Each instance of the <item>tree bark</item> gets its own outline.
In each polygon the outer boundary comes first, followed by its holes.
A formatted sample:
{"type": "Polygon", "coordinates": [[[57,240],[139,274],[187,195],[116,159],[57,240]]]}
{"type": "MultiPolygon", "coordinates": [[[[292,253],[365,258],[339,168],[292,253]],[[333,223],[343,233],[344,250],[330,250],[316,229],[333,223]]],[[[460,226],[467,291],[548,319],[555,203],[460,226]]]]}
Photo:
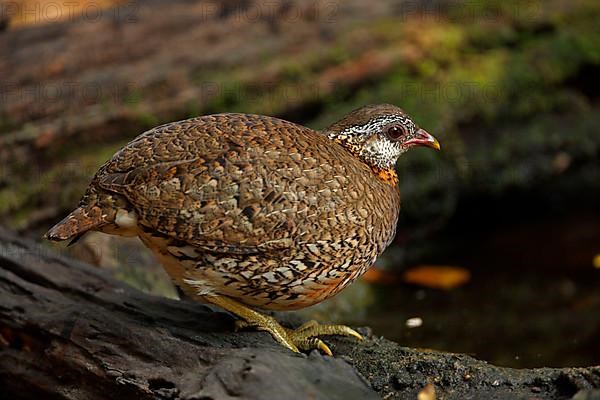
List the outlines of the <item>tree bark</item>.
{"type": "MultiPolygon", "coordinates": [[[[268,334],[260,332],[234,332],[233,317],[200,304],[155,297],[128,287],[105,272],[56,254],[44,245],[21,239],[0,229],[0,393],[9,399],[217,399],[240,398],[248,399],[301,398],[329,399],[414,398],[427,383],[434,384],[439,398],[451,399],[480,398],[530,398],[568,399],[583,389],[578,398],[596,398],[600,384],[600,367],[582,368],[518,370],[496,367],[468,356],[405,348],[387,340],[370,336],[362,342],[339,338],[328,338],[336,357],[322,356],[315,351],[307,355],[294,354],[275,343],[268,334]]],[[[277,315],[284,324],[298,324],[287,313],[277,315]]]]}

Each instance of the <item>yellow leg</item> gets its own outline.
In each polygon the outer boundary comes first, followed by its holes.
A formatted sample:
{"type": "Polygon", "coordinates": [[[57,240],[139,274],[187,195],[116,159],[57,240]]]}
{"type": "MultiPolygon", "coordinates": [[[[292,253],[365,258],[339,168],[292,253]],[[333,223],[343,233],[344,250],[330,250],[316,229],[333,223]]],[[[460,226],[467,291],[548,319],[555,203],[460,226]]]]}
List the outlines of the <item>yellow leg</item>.
{"type": "Polygon", "coordinates": [[[318,349],[330,356],[333,354],[329,348],[318,336],[323,335],[339,335],[355,337],[360,340],[363,339],[359,333],[348,327],[341,325],[320,325],[315,321],[311,321],[304,324],[295,330],[282,327],[273,317],[267,316],[257,312],[238,302],[228,297],[222,296],[201,296],[204,300],[220,307],[236,315],[242,319],[235,324],[239,328],[251,326],[268,332],[282,345],[295,352],[299,352],[299,349],[307,351],[313,349],[318,349]]]}
{"type": "Polygon", "coordinates": [[[284,346],[295,352],[299,352],[298,348],[290,339],[285,329],[272,317],[261,314],[234,300],[228,297],[222,296],[202,296],[204,300],[220,307],[236,315],[244,320],[249,326],[253,326],[260,330],[268,331],[273,337],[276,340],[284,346]]]}

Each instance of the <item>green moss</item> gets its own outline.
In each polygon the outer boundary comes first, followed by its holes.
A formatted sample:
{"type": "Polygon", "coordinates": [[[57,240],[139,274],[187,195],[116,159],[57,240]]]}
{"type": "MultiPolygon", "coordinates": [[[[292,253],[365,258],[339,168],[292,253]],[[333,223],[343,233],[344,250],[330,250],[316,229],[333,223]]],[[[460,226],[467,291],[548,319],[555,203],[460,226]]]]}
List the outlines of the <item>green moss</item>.
{"type": "Polygon", "coordinates": [[[140,90],[136,88],[136,89],[131,90],[124,96],[123,103],[129,105],[133,106],[140,103],[142,99],[142,94],[140,90]]]}
{"type": "Polygon", "coordinates": [[[156,115],[149,112],[139,112],[137,115],[138,120],[142,125],[144,128],[148,129],[154,127],[160,123],[160,119],[161,118],[156,115]]]}

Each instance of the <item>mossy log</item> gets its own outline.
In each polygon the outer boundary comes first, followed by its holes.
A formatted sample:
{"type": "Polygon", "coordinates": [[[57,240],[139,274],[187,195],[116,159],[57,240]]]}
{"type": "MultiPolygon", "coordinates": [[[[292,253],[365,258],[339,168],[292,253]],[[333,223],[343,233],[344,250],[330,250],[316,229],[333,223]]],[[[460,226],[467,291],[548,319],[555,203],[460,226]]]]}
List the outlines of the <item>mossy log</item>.
{"type": "MultiPolygon", "coordinates": [[[[600,384],[600,367],[582,368],[518,370],[493,366],[468,356],[405,348],[387,340],[369,335],[368,329],[362,329],[368,338],[362,342],[327,337],[336,357],[327,357],[314,352],[308,355],[292,353],[276,344],[268,334],[261,332],[234,332],[233,317],[200,304],[156,297],[135,290],[116,280],[105,272],[58,255],[42,244],[21,239],[0,229],[0,387],[3,398],[18,399],[213,399],[246,398],[250,399],[297,398],[332,399],[415,398],[425,385],[432,382],[440,399],[493,398],[553,399],[596,398],[600,384]]],[[[277,316],[285,323],[297,324],[293,316],[283,313],[277,316]]]]}

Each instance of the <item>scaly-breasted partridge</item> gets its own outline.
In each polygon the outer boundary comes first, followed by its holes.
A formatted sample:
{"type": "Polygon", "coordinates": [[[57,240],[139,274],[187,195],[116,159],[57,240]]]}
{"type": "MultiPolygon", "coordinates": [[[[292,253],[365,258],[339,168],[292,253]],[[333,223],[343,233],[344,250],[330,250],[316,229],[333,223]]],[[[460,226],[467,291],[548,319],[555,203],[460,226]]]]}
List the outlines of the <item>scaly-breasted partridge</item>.
{"type": "Polygon", "coordinates": [[[45,235],[51,240],[75,239],[90,230],[125,236],[137,236],[153,251],[177,286],[190,297],[219,306],[241,318],[243,323],[270,332],[276,340],[292,350],[317,348],[332,354],[318,335],[337,334],[361,337],[355,330],[339,325],[322,325],[312,322],[294,330],[283,328],[271,317],[261,314],[253,309],[290,310],[314,305],[338,293],[368,269],[394,238],[400,207],[400,197],[395,166],[398,157],[412,146],[422,145],[440,149],[437,140],[414,123],[400,108],[392,105],[369,105],[354,111],[321,132],[273,117],[230,113],[204,116],[162,125],[143,133],[119,151],[97,172],[77,208],[45,235]]]}

